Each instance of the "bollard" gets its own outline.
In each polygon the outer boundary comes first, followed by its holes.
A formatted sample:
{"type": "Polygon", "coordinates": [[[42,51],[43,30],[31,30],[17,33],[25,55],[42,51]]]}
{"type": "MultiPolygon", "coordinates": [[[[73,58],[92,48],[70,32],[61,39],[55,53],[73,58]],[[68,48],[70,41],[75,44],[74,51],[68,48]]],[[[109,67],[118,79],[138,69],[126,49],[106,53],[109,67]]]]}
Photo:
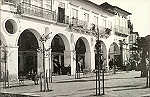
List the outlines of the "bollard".
{"type": "Polygon", "coordinates": [[[48,81],[48,77],[47,74],[48,70],[46,70],[46,81],[47,87],[47,91],[49,91],[48,81]]]}
{"type": "Polygon", "coordinates": [[[149,89],[150,87],[150,69],[149,71],[149,89]]]}
{"type": "Polygon", "coordinates": [[[42,93],[42,73],[40,73],[40,90],[42,93]]]}
{"type": "Polygon", "coordinates": [[[102,72],[102,76],[103,86],[103,96],[104,94],[104,68],[102,72]]]}
{"type": "Polygon", "coordinates": [[[8,89],[9,87],[9,71],[7,69],[7,79],[8,89]]]}
{"type": "Polygon", "coordinates": [[[97,87],[97,80],[98,82],[97,75],[97,69],[96,71],[96,96],[98,94],[97,91],[98,90],[97,87]]]}

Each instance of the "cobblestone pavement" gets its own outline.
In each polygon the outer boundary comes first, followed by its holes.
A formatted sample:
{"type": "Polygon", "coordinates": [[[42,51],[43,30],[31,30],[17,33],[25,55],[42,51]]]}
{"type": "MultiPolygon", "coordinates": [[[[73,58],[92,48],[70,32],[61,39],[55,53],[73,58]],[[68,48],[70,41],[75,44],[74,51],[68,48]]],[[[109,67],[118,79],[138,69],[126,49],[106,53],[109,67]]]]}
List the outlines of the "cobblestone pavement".
{"type": "MultiPolygon", "coordinates": [[[[1,89],[1,92],[6,93],[10,93],[17,94],[37,96],[46,97],[95,97],[95,75],[93,74],[89,74],[85,76],[83,76],[83,74],[81,79],[74,79],[74,76],[69,76],[65,75],[61,76],[53,76],[53,83],[49,85],[49,86],[52,91],[48,92],[40,92],[40,88],[39,85],[37,85],[35,86],[33,82],[29,81],[25,81],[25,82],[24,86],[16,86],[9,88],[5,89],[1,89]]],[[[140,78],[140,72],[135,71],[134,71],[127,72],[117,72],[117,74],[105,74],[105,95],[99,97],[150,97],[150,90],[149,88],[145,88],[146,78],[140,78]]]]}

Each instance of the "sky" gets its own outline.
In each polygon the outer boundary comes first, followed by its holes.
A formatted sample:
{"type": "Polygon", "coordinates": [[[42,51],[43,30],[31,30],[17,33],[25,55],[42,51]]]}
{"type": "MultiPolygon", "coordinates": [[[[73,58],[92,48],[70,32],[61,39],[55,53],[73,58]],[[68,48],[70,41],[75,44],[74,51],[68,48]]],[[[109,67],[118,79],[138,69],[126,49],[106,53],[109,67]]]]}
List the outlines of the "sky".
{"type": "Polygon", "coordinates": [[[147,35],[150,35],[150,0],[90,0],[98,4],[100,4],[104,2],[108,2],[110,4],[114,6],[117,6],[131,13],[133,14],[130,17],[131,22],[132,20],[134,31],[139,33],[140,36],[143,37],[147,35]]]}

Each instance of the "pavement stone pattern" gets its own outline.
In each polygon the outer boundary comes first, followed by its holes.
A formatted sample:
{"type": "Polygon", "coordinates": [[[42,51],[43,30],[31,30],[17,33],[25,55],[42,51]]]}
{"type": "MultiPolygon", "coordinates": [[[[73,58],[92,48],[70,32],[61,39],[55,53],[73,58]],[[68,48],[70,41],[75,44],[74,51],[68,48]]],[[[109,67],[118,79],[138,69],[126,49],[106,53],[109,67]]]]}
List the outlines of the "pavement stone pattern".
{"type": "MultiPolygon", "coordinates": [[[[50,83],[49,86],[52,91],[46,92],[40,92],[40,88],[39,85],[33,85],[35,84],[31,81],[25,81],[24,85],[22,86],[17,86],[17,85],[13,87],[5,89],[2,89],[2,86],[1,89],[1,93],[7,93],[25,95],[31,95],[26,97],[34,96],[32,97],[150,97],[150,88],[145,88],[146,82],[146,78],[140,78],[140,72],[136,71],[132,71],[126,72],[127,71],[123,71],[121,72],[117,72],[117,74],[107,73],[105,73],[105,95],[97,96],[95,96],[95,75],[96,74],[92,73],[85,75],[81,75],[82,78],[80,79],[75,79],[74,76],[60,75],[62,76],[53,76],[53,83],[50,83]]],[[[15,97],[25,97],[23,96],[12,96],[15,97]]],[[[0,84],[2,84],[1,82],[0,84]]],[[[11,97],[10,95],[9,97],[11,97]]],[[[1,97],[1,94],[0,96],[1,97]]]]}

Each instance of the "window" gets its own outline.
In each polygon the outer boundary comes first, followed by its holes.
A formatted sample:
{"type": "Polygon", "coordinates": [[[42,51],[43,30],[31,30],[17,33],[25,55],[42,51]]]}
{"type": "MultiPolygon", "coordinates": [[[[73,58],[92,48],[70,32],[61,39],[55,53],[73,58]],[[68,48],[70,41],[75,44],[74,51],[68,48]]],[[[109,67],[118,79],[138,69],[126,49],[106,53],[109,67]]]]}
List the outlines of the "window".
{"type": "Polygon", "coordinates": [[[65,4],[60,2],[59,4],[58,11],[58,22],[63,23],[65,23],[65,4]]]}
{"type": "Polygon", "coordinates": [[[10,19],[8,19],[5,23],[5,27],[6,31],[10,34],[12,34],[16,33],[17,29],[17,24],[14,20],[10,19]]]}
{"type": "Polygon", "coordinates": [[[115,23],[116,26],[119,26],[120,24],[120,17],[118,16],[116,16],[115,23]]]}
{"type": "Polygon", "coordinates": [[[129,36],[129,42],[131,43],[133,40],[133,36],[131,36],[133,35],[129,36]]]}
{"type": "Polygon", "coordinates": [[[83,19],[87,22],[89,22],[89,14],[85,13],[84,14],[84,18],[83,19]]]}
{"type": "Polygon", "coordinates": [[[73,26],[74,25],[78,25],[78,10],[74,9],[72,9],[72,15],[71,13],[72,21],[73,26]]]}
{"type": "Polygon", "coordinates": [[[42,7],[43,1],[44,0],[31,0],[32,2],[30,3],[39,7],[42,7]]]}
{"type": "Polygon", "coordinates": [[[52,0],[46,0],[45,4],[45,8],[51,10],[52,8],[52,0]]]}
{"type": "Polygon", "coordinates": [[[97,25],[98,25],[98,17],[96,16],[94,16],[94,24],[97,25]]]}
{"type": "Polygon", "coordinates": [[[72,9],[72,18],[78,18],[78,10],[74,9],[72,9]]]}
{"type": "Polygon", "coordinates": [[[102,24],[103,27],[107,27],[106,19],[104,17],[102,24]]]}
{"type": "Polygon", "coordinates": [[[30,4],[31,4],[31,0],[24,0],[22,1],[30,4]]]}
{"type": "Polygon", "coordinates": [[[59,2],[59,7],[61,8],[65,8],[65,3],[59,2]]]}

